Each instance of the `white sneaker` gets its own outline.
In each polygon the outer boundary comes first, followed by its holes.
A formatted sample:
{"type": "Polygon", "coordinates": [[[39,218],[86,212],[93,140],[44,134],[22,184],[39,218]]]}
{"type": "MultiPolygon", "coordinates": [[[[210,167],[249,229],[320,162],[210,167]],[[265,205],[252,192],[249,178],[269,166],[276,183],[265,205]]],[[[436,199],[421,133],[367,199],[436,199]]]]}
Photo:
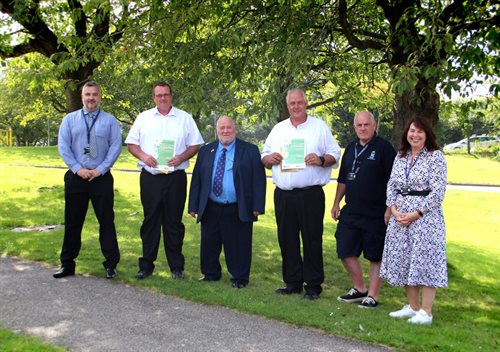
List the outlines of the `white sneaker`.
{"type": "Polygon", "coordinates": [[[408,323],[417,324],[432,324],[432,316],[427,314],[423,309],[420,309],[414,316],[409,319],[408,318],[408,323]]]}
{"type": "Polygon", "coordinates": [[[391,312],[390,311],[389,316],[396,318],[409,318],[413,317],[418,313],[410,307],[410,305],[404,305],[403,308],[397,311],[391,312]]]}

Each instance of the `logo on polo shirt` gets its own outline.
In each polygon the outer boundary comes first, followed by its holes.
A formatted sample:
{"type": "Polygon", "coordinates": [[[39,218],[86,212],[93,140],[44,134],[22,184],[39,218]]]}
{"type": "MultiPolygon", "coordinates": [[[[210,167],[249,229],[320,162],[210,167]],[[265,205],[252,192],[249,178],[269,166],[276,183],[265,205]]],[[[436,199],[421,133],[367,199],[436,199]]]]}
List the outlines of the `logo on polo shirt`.
{"type": "Polygon", "coordinates": [[[370,160],[375,160],[375,157],[376,151],[372,151],[370,155],[367,159],[370,160]]]}

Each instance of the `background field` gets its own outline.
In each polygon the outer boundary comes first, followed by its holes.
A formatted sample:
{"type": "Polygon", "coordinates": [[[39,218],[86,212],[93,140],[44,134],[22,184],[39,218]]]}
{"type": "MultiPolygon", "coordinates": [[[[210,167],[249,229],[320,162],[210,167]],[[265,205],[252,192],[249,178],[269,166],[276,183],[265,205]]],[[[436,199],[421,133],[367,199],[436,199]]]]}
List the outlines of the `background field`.
{"type": "MultiPolygon", "coordinates": [[[[315,327],[334,334],[392,346],[402,351],[497,351],[500,343],[500,297],[498,281],[500,264],[499,217],[500,193],[448,190],[444,205],[446,219],[450,288],[439,290],[434,311],[435,321],[432,326],[410,326],[403,321],[388,318],[387,313],[398,308],[406,302],[403,289],[384,285],[380,296],[381,304],[377,310],[361,310],[355,305],[340,304],[335,298],[350,288],[350,282],[335,253],[335,224],[329,214],[335,190],[335,182],[325,186],[326,200],[324,243],[325,275],[324,293],[319,301],[309,302],[298,296],[284,297],[275,294],[273,290],[281,285],[281,261],[277,241],[272,199],[273,184],[268,182],[267,211],[254,226],[254,242],[251,284],[243,290],[232,290],[226,271],[219,283],[199,283],[199,227],[189,215],[185,215],[186,232],[185,247],[187,280],[180,282],[171,280],[163,249],[159,254],[155,275],[150,279],[138,282],[134,278],[141,249],[139,230],[142,219],[142,211],[139,198],[138,173],[115,170],[116,222],[122,256],[118,280],[164,293],[207,304],[221,305],[299,325],[315,327]]],[[[63,224],[63,175],[66,169],[17,166],[12,165],[40,165],[63,166],[55,148],[0,148],[0,254],[16,256],[46,262],[57,268],[63,232],[11,232],[12,228],[20,226],[63,224]]],[[[466,183],[469,176],[480,183],[498,183],[500,173],[498,163],[487,165],[487,160],[455,156],[447,158],[451,177],[455,173],[455,183],[466,183]]],[[[77,272],[103,277],[102,260],[97,238],[97,225],[93,212],[89,211],[83,234],[83,244],[77,265],[77,272]]],[[[119,169],[135,169],[135,160],[124,151],[115,168],[119,169]]]]}
{"type": "MultiPolygon", "coordinates": [[[[488,158],[454,152],[446,155],[446,159],[448,164],[448,183],[457,183],[485,185],[500,185],[500,163],[488,158]]],[[[23,147],[19,148],[0,148],[0,165],[32,165],[65,167],[65,166],[59,155],[56,147],[23,147]]],[[[121,169],[136,170],[136,159],[124,148],[117,162],[114,166],[115,169],[121,169]]],[[[332,173],[332,178],[336,178],[338,174],[338,169],[334,169],[332,173]]],[[[192,171],[193,161],[188,171],[192,171]]],[[[270,176],[270,170],[267,171],[270,176]]]]}

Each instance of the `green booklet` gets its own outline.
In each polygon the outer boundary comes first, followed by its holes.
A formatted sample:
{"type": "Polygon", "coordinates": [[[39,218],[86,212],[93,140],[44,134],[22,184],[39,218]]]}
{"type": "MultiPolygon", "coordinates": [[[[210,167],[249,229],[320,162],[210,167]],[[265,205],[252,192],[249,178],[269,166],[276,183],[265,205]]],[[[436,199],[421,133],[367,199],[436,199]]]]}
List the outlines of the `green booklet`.
{"type": "Polygon", "coordinates": [[[305,160],[306,144],[305,139],[290,139],[284,141],[281,153],[283,157],[281,168],[284,171],[296,171],[300,169],[304,169],[306,167],[305,160]]]}
{"type": "Polygon", "coordinates": [[[175,156],[175,140],[160,140],[155,146],[155,151],[156,157],[158,164],[154,169],[165,173],[174,172],[174,166],[168,166],[168,161],[175,156]]]}

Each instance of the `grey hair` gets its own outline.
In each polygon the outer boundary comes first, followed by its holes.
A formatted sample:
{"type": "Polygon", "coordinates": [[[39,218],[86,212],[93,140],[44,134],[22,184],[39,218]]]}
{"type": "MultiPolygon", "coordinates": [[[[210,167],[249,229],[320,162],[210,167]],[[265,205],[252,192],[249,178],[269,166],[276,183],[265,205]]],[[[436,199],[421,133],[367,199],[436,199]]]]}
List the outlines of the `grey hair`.
{"type": "Polygon", "coordinates": [[[354,118],[353,123],[355,126],[356,124],[356,120],[359,115],[363,113],[365,113],[369,115],[371,119],[372,123],[376,124],[376,121],[373,114],[371,112],[367,111],[361,111],[357,113],[354,118]]]}
{"type": "Polygon", "coordinates": [[[287,92],[286,100],[287,104],[289,102],[289,98],[291,94],[296,93],[300,93],[305,101],[307,102],[307,97],[305,93],[302,89],[298,88],[293,88],[295,89],[292,89],[287,92]]]}
{"type": "Polygon", "coordinates": [[[94,81],[88,81],[83,85],[82,90],[83,92],[83,88],[88,87],[96,87],[99,91],[99,93],[101,93],[101,89],[99,85],[99,84],[94,81]]]}
{"type": "Polygon", "coordinates": [[[229,119],[234,127],[236,128],[236,126],[235,122],[232,117],[227,116],[223,115],[218,118],[216,123],[216,127],[218,127],[219,123],[220,120],[223,119],[229,119]]]}

